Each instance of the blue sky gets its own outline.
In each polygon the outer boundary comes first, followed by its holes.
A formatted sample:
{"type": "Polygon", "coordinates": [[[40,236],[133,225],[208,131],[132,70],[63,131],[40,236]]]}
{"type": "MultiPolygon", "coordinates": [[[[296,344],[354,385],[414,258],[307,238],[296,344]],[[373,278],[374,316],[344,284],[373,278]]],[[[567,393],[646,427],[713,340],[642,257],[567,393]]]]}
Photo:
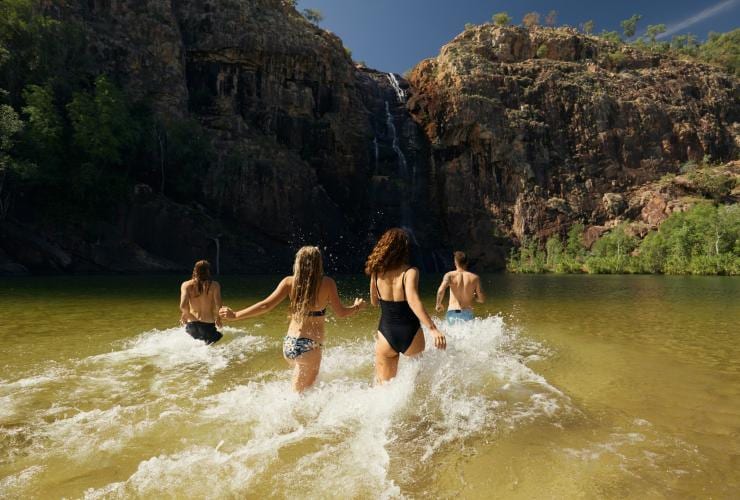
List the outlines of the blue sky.
{"type": "Polygon", "coordinates": [[[299,8],[318,8],[325,18],[321,26],[337,34],[352,51],[355,60],[364,60],[369,66],[382,70],[403,73],[424,58],[435,56],[441,47],[461,31],[467,22],[480,23],[488,21],[493,13],[507,11],[518,24],[525,12],[538,11],[543,15],[552,10],[558,11],[558,23],[575,26],[592,18],[596,24],[596,30],[620,30],[619,22],[635,13],[644,15],[640,25],[644,29],[649,24],[665,23],[672,34],[692,32],[703,40],[709,31],[725,32],[740,27],[740,0],[644,0],[598,1],[554,0],[548,1],[528,0],[299,0],[299,8]]]}

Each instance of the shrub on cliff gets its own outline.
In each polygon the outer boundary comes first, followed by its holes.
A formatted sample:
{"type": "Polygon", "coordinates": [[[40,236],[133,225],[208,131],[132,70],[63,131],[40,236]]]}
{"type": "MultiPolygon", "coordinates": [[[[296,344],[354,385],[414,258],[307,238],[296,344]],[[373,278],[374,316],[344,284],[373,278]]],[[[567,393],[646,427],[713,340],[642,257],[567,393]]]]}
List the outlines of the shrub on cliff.
{"type": "Polygon", "coordinates": [[[638,22],[642,19],[642,15],[636,14],[627,19],[620,22],[625,38],[630,38],[636,34],[638,22]]]}
{"type": "Polygon", "coordinates": [[[500,26],[506,26],[510,25],[512,21],[512,17],[506,12],[501,12],[493,15],[492,19],[495,25],[500,26]]]}
{"type": "Polygon", "coordinates": [[[730,32],[722,34],[714,33],[710,33],[708,41],[698,47],[697,56],[701,60],[724,67],[731,73],[740,76],[740,27],[730,32]]]}
{"type": "Polygon", "coordinates": [[[535,27],[540,24],[540,17],[539,13],[535,12],[529,12],[523,16],[522,23],[523,27],[530,29],[535,27]]]}

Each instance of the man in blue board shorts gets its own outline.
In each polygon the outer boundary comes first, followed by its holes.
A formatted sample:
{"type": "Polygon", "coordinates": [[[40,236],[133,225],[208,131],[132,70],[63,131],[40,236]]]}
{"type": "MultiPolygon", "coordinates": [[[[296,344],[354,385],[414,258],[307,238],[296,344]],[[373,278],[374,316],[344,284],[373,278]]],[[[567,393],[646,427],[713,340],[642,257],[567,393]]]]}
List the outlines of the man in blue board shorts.
{"type": "Polygon", "coordinates": [[[466,254],[461,251],[455,251],[454,256],[455,270],[445,274],[437,293],[436,310],[440,312],[444,311],[442,304],[447,288],[451,289],[446,319],[449,324],[468,321],[475,319],[472,307],[474,301],[482,304],[485,298],[481,285],[479,276],[467,270],[468,262],[466,254]]]}

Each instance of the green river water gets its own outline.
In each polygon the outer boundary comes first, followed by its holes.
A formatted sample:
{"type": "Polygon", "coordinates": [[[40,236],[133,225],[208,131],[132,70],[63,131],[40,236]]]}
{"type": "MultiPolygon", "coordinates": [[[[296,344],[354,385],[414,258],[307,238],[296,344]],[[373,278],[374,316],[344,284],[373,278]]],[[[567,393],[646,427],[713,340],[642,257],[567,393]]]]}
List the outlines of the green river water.
{"type": "MultiPolygon", "coordinates": [[[[177,324],[180,277],[68,277],[0,279],[0,498],[658,498],[738,498],[740,484],[740,279],[711,277],[487,275],[483,283],[490,295],[474,323],[447,329],[449,345],[447,352],[427,351],[420,361],[402,360],[398,377],[388,386],[372,387],[373,337],[379,313],[372,306],[354,318],[339,320],[329,315],[322,371],[317,386],[300,398],[289,391],[289,372],[279,350],[287,325],[285,306],[264,317],[229,325],[221,342],[209,348],[189,338],[177,324]]],[[[224,304],[242,308],[271,291],[279,277],[222,277],[224,304]]],[[[345,302],[355,295],[368,296],[365,278],[340,276],[336,279],[345,302]]],[[[426,305],[431,308],[439,276],[423,275],[422,284],[426,305]]]]}

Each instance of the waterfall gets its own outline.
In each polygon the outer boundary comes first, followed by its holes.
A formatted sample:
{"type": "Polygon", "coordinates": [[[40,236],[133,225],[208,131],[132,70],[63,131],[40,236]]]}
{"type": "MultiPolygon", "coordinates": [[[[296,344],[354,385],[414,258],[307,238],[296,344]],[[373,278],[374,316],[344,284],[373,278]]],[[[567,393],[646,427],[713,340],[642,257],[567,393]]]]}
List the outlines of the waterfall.
{"type": "Polygon", "coordinates": [[[398,158],[399,173],[404,180],[408,180],[409,177],[407,163],[405,156],[400,146],[393,117],[390,110],[388,101],[385,101],[387,127],[392,139],[392,147],[398,158]]]}
{"type": "Polygon", "coordinates": [[[375,165],[374,163],[376,175],[377,174],[379,157],[379,148],[377,136],[375,136],[373,140],[374,157],[375,163],[375,165]]]}
{"type": "Polygon", "coordinates": [[[406,99],[406,94],[404,90],[400,88],[400,86],[395,74],[391,73],[386,74],[396,94],[397,98],[400,103],[404,103],[406,99]]]}

